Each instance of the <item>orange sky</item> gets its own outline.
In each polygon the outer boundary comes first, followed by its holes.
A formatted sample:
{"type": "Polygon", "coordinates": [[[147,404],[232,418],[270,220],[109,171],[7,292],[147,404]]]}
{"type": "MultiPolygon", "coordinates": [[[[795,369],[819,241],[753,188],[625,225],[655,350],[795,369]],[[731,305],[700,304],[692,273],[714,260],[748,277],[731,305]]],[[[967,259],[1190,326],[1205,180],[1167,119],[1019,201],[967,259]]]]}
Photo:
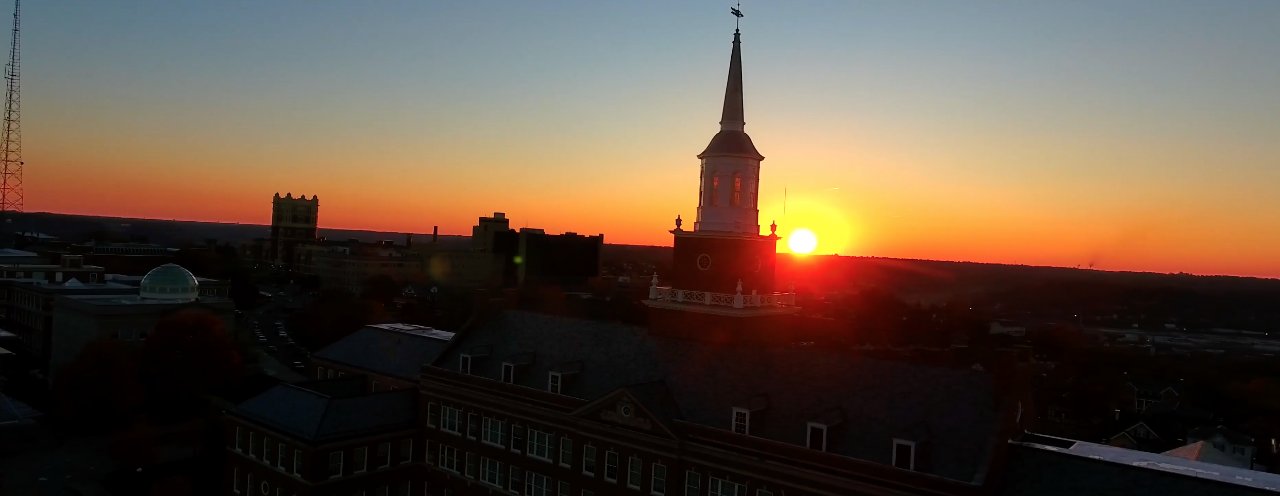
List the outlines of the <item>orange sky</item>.
{"type": "MultiPolygon", "coordinates": [[[[33,5],[31,37],[24,40],[24,134],[27,211],[267,224],[273,193],[319,194],[321,227],[467,234],[478,216],[504,211],[515,225],[606,236],[606,242],[668,245],[675,215],[695,219],[699,153],[716,130],[731,39],[718,6],[524,6],[504,13],[471,6],[328,7],[298,18],[250,3],[225,12],[159,4],[164,23],[145,22],[88,1],[75,9],[33,5]],[[630,22],[627,37],[608,26],[630,22]]],[[[802,2],[790,9],[761,4],[743,27],[747,128],[763,155],[760,225],[778,221],[780,235],[804,226],[818,234],[818,253],[1159,271],[1280,277],[1280,111],[1277,33],[1262,14],[1237,5],[1228,11],[1179,2],[1159,17],[1136,7],[1118,10],[1104,3],[1040,4],[987,13],[984,6],[938,6],[927,15],[899,5],[851,7],[802,2]],[[1106,11],[1106,22],[1070,24],[1106,11]],[[991,25],[992,14],[1008,17],[1009,24],[991,25]]]]}

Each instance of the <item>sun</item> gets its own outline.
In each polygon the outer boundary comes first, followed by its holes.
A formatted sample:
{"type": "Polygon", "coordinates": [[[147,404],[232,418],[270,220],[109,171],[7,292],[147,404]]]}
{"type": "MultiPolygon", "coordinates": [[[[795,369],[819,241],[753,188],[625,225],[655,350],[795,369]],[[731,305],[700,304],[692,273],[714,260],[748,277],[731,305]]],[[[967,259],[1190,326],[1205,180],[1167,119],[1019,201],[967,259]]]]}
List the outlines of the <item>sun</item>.
{"type": "Polygon", "coordinates": [[[806,254],[810,253],[817,247],[817,236],[811,231],[805,228],[801,228],[793,231],[790,236],[788,242],[788,246],[793,253],[806,254]]]}

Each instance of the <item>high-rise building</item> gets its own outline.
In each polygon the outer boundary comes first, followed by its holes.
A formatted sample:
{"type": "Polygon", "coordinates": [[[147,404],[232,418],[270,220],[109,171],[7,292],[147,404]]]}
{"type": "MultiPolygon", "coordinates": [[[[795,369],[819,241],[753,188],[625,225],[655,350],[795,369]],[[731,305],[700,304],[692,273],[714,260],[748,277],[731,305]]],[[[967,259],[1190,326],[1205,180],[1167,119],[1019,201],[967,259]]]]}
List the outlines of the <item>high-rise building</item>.
{"type": "Polygon", "coordinates": [[[493,252],[493,239],[495,234],[510,231],[509,219],[506,218],[505,213],[499,212],[495,212],[492,217],[479,217],[477,224],[473,227],[471,241],[472,251],[489,252],[493,252]]]}
{"type": "Polygon", "coordinates": [[[277,192],[273,199],[270,244],[268,258],[274,264],[291,267],[294,260],[294,247],[300,243],[314,242],[317,238],[318,194],[309,199],[304,195],[294,199],[289,192],[282,198],[277,192]]]}

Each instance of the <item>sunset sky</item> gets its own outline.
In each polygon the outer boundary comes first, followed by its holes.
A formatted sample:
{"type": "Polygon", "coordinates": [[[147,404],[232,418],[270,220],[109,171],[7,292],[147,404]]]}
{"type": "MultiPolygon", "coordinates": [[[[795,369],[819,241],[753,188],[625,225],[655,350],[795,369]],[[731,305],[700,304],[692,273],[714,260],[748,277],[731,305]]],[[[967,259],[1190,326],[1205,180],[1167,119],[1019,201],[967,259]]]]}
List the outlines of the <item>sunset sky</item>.
{"type": "MultiPolygon", "coordinates": [[[[26,211],[268,224],[273,193],[319,194],[321,227],[467,234],[478,216],[505,211],[515,225],[604,235],[607,243],[670,244],[675,216],[696,217],[697,158],[717,129],[734,24],[727,1],[564,1],[66,0],[23,4],[23,124],[26,211]]],[[[762,154],[761,225],[777,220],[781,236],[804,226],[818,235],[818,253],[1222,274],[1280,276],[1280,3],[1272,0],[1192,1],[776,1],[744,3],[743,42],[747,129],[762,154]]]]}

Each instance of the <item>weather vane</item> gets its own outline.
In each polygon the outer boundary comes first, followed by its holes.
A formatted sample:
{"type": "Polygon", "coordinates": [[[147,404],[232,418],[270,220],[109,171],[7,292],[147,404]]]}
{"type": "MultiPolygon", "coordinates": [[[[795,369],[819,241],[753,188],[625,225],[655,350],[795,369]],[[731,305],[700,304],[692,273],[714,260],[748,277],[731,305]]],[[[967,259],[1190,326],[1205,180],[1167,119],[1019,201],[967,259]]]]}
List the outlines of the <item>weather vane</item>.
{"type": "Polygon", "coordinates": [[[739,28],[738,24],[740,19],[744,16],[740,9],[740,3],[739,1],[736,7],[731,7],[731,12],[735,17],[735,31],[739,28]]]}

